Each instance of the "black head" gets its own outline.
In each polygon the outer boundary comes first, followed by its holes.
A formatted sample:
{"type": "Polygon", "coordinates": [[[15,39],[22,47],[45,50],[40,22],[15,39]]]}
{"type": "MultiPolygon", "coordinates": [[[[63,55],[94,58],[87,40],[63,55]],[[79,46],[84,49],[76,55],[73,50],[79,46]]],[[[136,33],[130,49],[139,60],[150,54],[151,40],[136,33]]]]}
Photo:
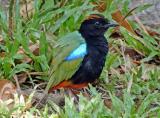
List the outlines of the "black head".
{"type": "Polygon", "coordinates": [[[93,14],[91,15],[87,18],[87,19],[83,21],[79,30],[82,35],[95,36],[97,36],[104,35],[104,34],[108,29],[110,27],[114,27],[118,25],[114,24],[109,23],[109,22],[108,20],[104,18],[104,16],[97,14],[93,14]]]}

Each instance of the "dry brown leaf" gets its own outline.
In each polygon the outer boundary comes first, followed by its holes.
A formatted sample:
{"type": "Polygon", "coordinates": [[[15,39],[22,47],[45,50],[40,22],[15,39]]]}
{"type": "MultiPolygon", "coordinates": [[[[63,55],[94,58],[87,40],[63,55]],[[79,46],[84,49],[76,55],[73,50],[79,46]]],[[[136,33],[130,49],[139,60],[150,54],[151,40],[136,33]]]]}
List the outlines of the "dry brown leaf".
{"type": "Polygon", "coordinates": [[[124,20],[124,17],[121,12],[122,11],[119,10],[115,11],[113,14],[112,12],[112,17],[119,25],[124,27],[126,29],[131,33],[135,35],[137,35],[130,24],[129,23],[125,18],[124,20]]]}
{"type": "Polygon", "coordinates": [[[29,63],[33,60],[31,58],[26,55],[22,47],[20,47],[19,51],[16,53],[23,55],[24,59],[22,60],[20,60],[20,62],[25,63],[29,63]]]}
{"type": "Polygon", "coordinates": [[[113,107],[112,106],[112,101],[109,99],[105,99],[104,102],[105,106],[107,106],[109,108],[113,107]]]}
{"type": "Polygon", "coordinates": [[[26,82],[27,76],[28,78],[27,73],[19,73],[21,74],[17,74],[17,78],[20,85],[21,84],[25,82],[26,82]]]}
{"type": "Polygon", "coordinates": [[[25,4],[25,2],[23,2],[20,8],[20,14],[23,18],[27,18],[31,16],[34,12],[33,5],[34,7],[34,1],[30,0],[27,0],[25,4]]]}
{"type": "Polygon", "coordinates": [[[33,52],[34,55],[38,56],[39,54],[39,43],[37,41],[37,43],[30,45],[29,50],[30,48],[31,52],[33,52]]]}
{"type": "Polygon", "coordinates": [[[118,39],[123,38],[123,35],[117,30],[113,32],[111,32],[113,33],[109,36],[115,39],[118,39]]]}
{"type": "Polygon", "coordinates": [[[139,60],[143,58],[143,56],[133,49],[131,48],[125,47],[124,53],[125,55],[129,55],[129,57],[130,57],[134,60],[139,60]]]}
{"type": "MultiPolygon", "coordinates": [[[[30,44],[29,48],[32,53],[37,56],[38,54],[39,56],[39,43],[38,42],[34,44],[30,43],[30,44]]],[[[16,53],[24,55],[24,60],[23,58],[22,62],[28,63],[32,62],[32,59],[28,57],[25,53],[24,49],[21,47],[20,47],[19,51],[16,53]]]]}
{"type": "MultiPolygon", "coordinates": [[[[14,97],[15,92],[16,94],[16,86],[10,81],[5,79],[1,79],[0,82],[0,100],[5,101],[11,99],[15,98],[14,97]]],[[[8,103],[8,108],[11,108],[13,106],[13,102],[12,101],[9,105],[8,103]]]]}
{"type": "Polygon", "coordinates": [[[5,79],[1,79],[3,80],[0,80],[0,99],[5,100],[12,98],[13,98],[13,93],[17,92],[16,91],[16,88],[14,84],[10,81],[5,79]]]}
{"type": "Polygon", "coordinates": [[[0,56],[1,58],[5,57],[5,52],[0,52],[0,56]]]}
{"type": "MultiPolygon", "coordinates": [[[[7,105],[9,109],[13,108],[14,102],[14,94],[19,94],[20,95],[21,94],[21,98],[22,96],[26,102],[26,99],[29,98],[25,95],[24,94],[20,93],[17,91],[17,87],[10,81],[5,79],[1,79],[0,82],[0,100],[5,101],[9,101],[11,102],[7,102],[7,105]]],[[[29,103],[26,103],[24,110],[23,108],[24,111],[28,109],[32,106],[32,104],[28,102],[29,103]]]]}
{"type": "Polygon", "coordinates": [[[156,36],[160,38],[160,33],[157,32],[153,30],[149,27],[146,27],[146,29],[149,35],[152,36],[156,36]]]}
{"type": "Polygon", "coordinates": [[[137,65],[140,65],[142,63],[140,61],[134,60],[133,59],[133,63],[137,65]]]}
{"type": "Polygon", "coordinates": [[[92,2],[93,5],[95,5],[94,10],[96,10],[100,12],[104,12],[106,10],[107,6],[106,1],[104,0],[99,0],[96,2],[92,2]]]}

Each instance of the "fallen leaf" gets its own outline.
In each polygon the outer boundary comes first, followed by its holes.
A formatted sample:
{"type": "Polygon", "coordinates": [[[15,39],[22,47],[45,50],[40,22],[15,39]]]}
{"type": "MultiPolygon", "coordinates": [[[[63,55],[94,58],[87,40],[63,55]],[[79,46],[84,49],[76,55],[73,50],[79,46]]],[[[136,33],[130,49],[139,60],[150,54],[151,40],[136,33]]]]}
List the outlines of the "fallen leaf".
{"type": "Polygon", "coordinates": [[[1,79],[3,80],[0,80],[0,99],[5,100],[12,98],[13,98],[13,93],[17,92],[16,91],[16,88],[14,84],[10,81],[5,79],[1,79]]]}
{"type": "Polygon", "coordinates": [[[33,9],[34,5],[34,1],[30,0],[25,1],[27,2],[23,1],[23,3],[21,3],[20,11],[20,15],[24,18],[29,18],[34,12],[34,7],[33,9]]]}
{"type": "Polygon", "coordinates": [[[133,60],[139,60],[143,58],[144,58],[144,57],[132,48],[129,48],[125,47],[124,53],[125,55],[129,55],[133,60]]]}
{"type": "Polygon", "coordinates": [[[133,59],[133,63],[137,65],[140,65],[142,63],[140,61],[134,60],[133,59]]]}
{"type": "Polygon", "coordinates": [[[146,27],[146,29],[149,35],[151,36],[155,36],[160,37],[160,33],[157,32],[153,30],[149,27],[146,27]]]}
{"type": "Polygon", "coordinates": [[[105,106],[107,106],[109,108],[113,107],[112,106],[112,101],[109,99],[105,99],[104,102],[105,106]]]}
{"type": "MultiPolygon", "coordinates": [[[[1,79],[0,82],[0,100],[4,101],[11,100],[9,99],[13,100],[14,99],[14,95],[16,92],[16,86],[10,81],[5,79],[1,79]]],[[[7,104],[8,108],[12,108],[14,103],[12,102],[11,102],[7,104]]]]}
{"type": "MultiPolygon", "coordinates": [[[[38,42],[34,44],[32,43],[30,43],[29,48],[32,53],[37,56],[39,55],[39,42],[38,42]]],[[[17,53],[20,54],[21,54],[25,57],[24,58],[23,60],[20,61],[24,63],[28,63],[32,62],[32,59],[26,55],[24,50],[21,46],[17,53]]]]}
{"type": "Polygon", "coordinates": [[[27,73],[23,73],[25,72],[18,74],[17,73],[17,77],[19,84],[21,84],[25,82],[26,82],[27,76],[28,78],[27,73]]]}
{"type": "Polygon", "coordinates": [[[99,0],[95,2],[92,2],[93,5],[95,5],[94,10],[96,10],[100,12],[104,12],[106,10],[107,6],[107,5],[105,0],[99,0]]]}
{"type": "Polygon", "coordinates": [[[5,52],[0,52],[0,56],[1,58],[5,57],[6,53],[5,55],[5,52]]]}
{"type": "Polygon", "coordinates": [[[122,11],[119,10],[115,11],[113,14],[112,12],[112,17],[119,25],[124,27],[126,29],[131,33],[135,35],[137,35],[130,24],[129,24],[128,20],[124,19],[124,17],[121,12],[122,11]]]}
{"type": "Polygon", "coordinates": [[[113,32],[112,32],[110,36],[111,37],[115,39],[119,39],[124,37],[123,36],[120,32],[121,31],[117,30],[113,32]]]}

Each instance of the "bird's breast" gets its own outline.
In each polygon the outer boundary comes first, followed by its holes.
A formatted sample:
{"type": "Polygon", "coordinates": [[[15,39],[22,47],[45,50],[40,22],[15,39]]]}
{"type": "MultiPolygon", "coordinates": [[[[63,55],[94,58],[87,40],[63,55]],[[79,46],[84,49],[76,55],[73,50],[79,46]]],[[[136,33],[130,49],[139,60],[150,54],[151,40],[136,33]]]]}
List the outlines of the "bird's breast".
{"type": "Polygon", "coordinates": [[[71,80],[72,78],[73,83],[77,84],[84,83],[89,83],[94,81],[98,78],[99,78],[100,75],[102,71],[105,64],[106,55],[99,54],[95,55],[91,54],[92,55],[88,54],[83,58],[83,60],[79,68],[76,72],[72,77],[71,80]]]}
{"type": "Polygon", "coordinates": [[[87,49],[87,52],[85,56],[84,56],[79,68],[74,74],[71,78],[71,79],[74,84],[89,83],[93,82],[94,81],[99,78],[100,75],[102,71],[105,64],[106,57],[108,50],[108,44],[105,38],[100,40],[98,38],[94,43],[94,39],[89,41],[89,39],[86,44],[87,44],[86,51],[87,49]]]}

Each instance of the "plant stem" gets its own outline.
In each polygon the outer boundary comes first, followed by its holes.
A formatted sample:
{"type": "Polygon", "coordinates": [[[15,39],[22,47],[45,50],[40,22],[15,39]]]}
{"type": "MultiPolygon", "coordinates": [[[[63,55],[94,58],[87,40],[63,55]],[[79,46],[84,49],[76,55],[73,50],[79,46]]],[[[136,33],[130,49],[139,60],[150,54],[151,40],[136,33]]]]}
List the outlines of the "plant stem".
{"type": "Polygon", "coordinates": [[[8,33],[11,39],[13,39],[12,35],[13,29],[13,12],[14,0],[11,0],[9,6],[9,32],[8,33]]]}

